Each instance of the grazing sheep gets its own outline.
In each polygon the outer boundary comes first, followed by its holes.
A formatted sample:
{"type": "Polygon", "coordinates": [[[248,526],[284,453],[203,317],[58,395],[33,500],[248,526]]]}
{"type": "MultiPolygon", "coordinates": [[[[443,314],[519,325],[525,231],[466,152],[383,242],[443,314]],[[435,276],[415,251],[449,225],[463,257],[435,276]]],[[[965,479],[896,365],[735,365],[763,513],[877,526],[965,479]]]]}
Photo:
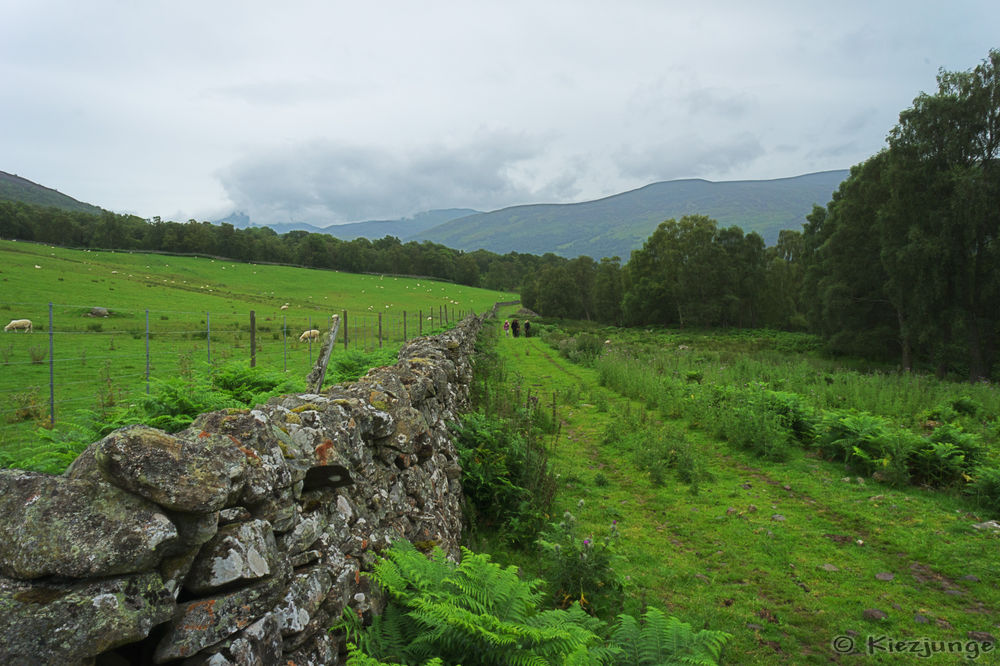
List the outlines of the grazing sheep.
{"type": "Polygon", "coordinates": [[[286,310],[289,308],[289,304],[287,303],[286,303],[279,307],[280,310],[286,310]]]}
{"type": "Polygon", "coordinates": [[[32,332],[33,328],[31,320],[27,319],[13,319],[4,328],[5,332],[13,330],[24,330],[30,333],[32,332]]]}
{"type": "Polygon", "coordinates": [[[313,340],[318,339],[320,335],[320,331],[315,329],[307,330],[302,333],[299,339],[299,341],[313,340]]]}

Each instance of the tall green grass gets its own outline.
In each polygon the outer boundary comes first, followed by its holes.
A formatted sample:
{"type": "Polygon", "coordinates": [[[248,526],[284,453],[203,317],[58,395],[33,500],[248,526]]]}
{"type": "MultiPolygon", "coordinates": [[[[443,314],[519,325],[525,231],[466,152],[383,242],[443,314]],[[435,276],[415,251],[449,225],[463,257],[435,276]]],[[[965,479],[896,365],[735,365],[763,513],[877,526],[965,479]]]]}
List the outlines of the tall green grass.
{"type": "Polygon", "coordinates": [[[674,345],[671,337],[648,335],[639,343],[624,334],[589,362],[598,372],[601,383],[670,419],[679,419],[770,461],[786,461],[794,447],[808,447],[826,458],[843,462],[846,471],[894,485],[914,484],[965,493],[995,516],[1000,505],[1000,445],[1000,393],[993,385],[951,382],[921,375],[839,368],[837,359],[824,359],[812,351],[798,352],[769,347],[754,337],[753,345],[745,345],[746,333],[734,336],[728,346],[718,333],[703,346],[694,339],[674,345]]]}

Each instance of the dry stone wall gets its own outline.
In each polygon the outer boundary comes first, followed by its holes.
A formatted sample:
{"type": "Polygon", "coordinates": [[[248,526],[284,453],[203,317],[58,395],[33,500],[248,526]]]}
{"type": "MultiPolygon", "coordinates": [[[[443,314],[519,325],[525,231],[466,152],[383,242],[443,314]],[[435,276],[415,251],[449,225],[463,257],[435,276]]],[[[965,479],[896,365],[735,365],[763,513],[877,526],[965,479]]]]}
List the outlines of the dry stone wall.
{"type": "Polygon", "coordinates": [[[482,320],[471,315],[450,332],[407,343],[396,366],[374,369],[356,383],[335,386],[320,394],[287,395],[251,410],[225,410],[202,415],[188,429],[172,435],[142,425],[124,428],[91,445],[61,477],[8,469],[0,471],[0,664],[276,664],[296,665],[341,663],[339,639],[328,631],[346,609],[364,616],[378,603],[361,572],[374,561],[377,552],[399,538],[440,547],[457,557],[461,526],[461,469],[446,427],[467,406],[473,345],[482,320]]]}

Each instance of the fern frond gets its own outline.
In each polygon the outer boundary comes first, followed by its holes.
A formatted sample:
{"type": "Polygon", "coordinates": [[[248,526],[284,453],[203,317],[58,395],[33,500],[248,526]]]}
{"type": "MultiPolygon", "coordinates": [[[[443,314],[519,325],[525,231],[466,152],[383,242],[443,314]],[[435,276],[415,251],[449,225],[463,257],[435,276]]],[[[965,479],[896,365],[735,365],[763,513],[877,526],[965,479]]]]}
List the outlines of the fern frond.
{"type": "Polygon", "coordinates": [[[621,649],[622,654],[616,663],[623,664],[639,664],[640,627],[638,622],[632,615],[620,614],[618,618],[618,623],[611,636],[611,643],[621,649]]]}

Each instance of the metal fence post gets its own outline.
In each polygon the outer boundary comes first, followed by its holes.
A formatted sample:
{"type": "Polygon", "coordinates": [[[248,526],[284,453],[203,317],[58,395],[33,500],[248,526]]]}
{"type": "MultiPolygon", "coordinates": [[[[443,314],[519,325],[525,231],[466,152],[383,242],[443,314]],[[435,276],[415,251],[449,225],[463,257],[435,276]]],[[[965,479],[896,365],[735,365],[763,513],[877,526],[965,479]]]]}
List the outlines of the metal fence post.
{"type": "Polygon", "coordinates": [[[343,334],[344,348],[346,352],[348,348],[348,325],[347,310],[345,309],[342,313],[342,317],[341,324],[343,327],[343,334]]]}
{"type": "Polygon", "coordinates": [[[283,314],[283,324],[282,337],[283,343],[284,365],[284,372],[288,373],[287,372],[287,316],[283,314]]]}
{"type": "Polygon", "coordinates": [[[210,313],[206,311],[206,330],[207,352],[207,360],[210,365],[211,363],[211,347],[210,330],[211,332],[210,323],[210,313]]]}
{"type": "Polygon", "coordinates": [[[407,339],[407,316],[406,311],[403,311],[402,328],[402,335],[404,343],[407,339]]]}
{"type": "Polygon", "coordinates": [[[256,350],[255,327],[255,310],[250,310],[250,338],[251,356],[250,367],[256,367],[256,350]]]}
{"type": "Polygon", "coordinates": [[[382,313],[380,312],[378,316],[378,342],[380,350],[383,346],[382,335],[382,313]]]}
{"type": "Polygon", "coordinates": [[[146,331],[145,339],[146,349],[146,394],[150,394],[150,335],[149,314],[149,310],[145,309],[146,331]]]}
{"type": "Polygon", "coordinates": [[[55,420],[54,380],[54,342],[53,319],[53,305],[50,301],[48,305],[49,313],[49,336],[50,380],[50,426],[54,426],[55,420]]]}

